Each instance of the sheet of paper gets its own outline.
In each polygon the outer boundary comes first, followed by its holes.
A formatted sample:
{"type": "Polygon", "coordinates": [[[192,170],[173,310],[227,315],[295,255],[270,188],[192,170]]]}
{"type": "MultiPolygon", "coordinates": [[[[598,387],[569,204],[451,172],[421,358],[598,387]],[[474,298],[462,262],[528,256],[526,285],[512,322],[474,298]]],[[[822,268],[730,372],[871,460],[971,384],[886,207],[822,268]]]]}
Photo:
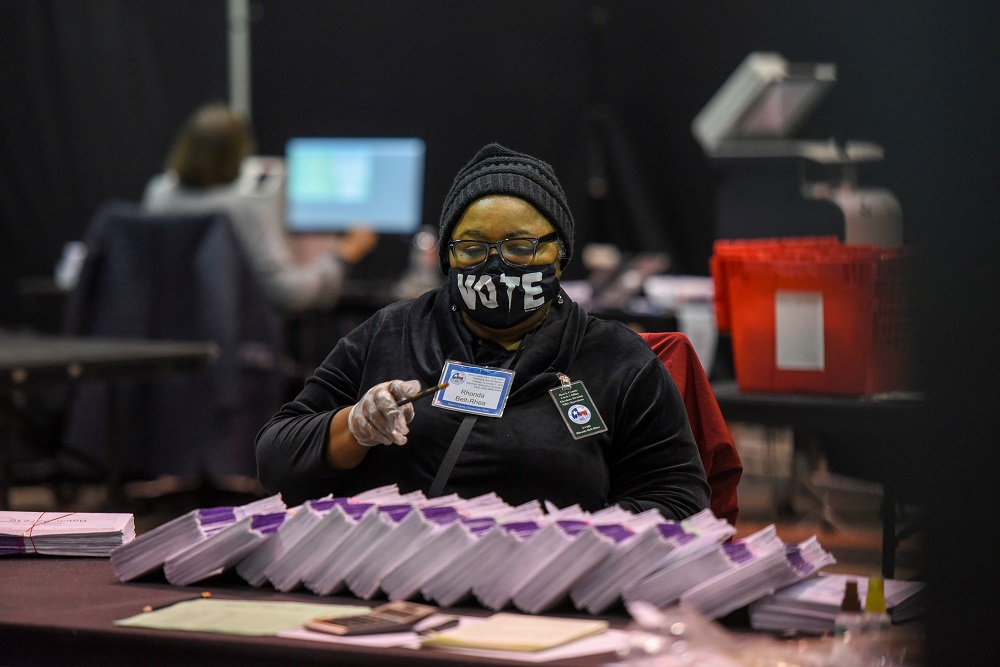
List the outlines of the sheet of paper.
{"type": "Polygon", "coordinates": [[[452,630],[432,634],[422,642],[422,646],[491,649],[510,651],[536,651],[552,648],[585,637],[606,631],[609,623],[599,620],[559,618],[503,613],[497,613],[479,623],[464,625],[452,630]]]}
{"type": "Polygon", "coordinates": [[[605,653],[613,653],[623,644],[627,641],[627,633],[622,630],[609,629],[601,634],[587,637],[549,649],[529,652],[462,648],[441,648],[433,649],[452,653],[480,657],[518,661],[528,663],[544,663],[590,655],[597,655],[605,653]]]}
{"type": "Polygon", "coordinates": [[[416,649],[420,648],[420,636],[414,632],[384,633],[368,635],[350,636],[341,636],[315,631],[300,627],[292,630],[288,630],[278,633],[278,637],[326,643],[383,648],[405,648],[416,649]]]}
{"type": "MultiPolygon", "coordinates": [[[[472,656],[518,661],[528,663],[541,663],[572,658],[581,656],[615,652],[627,639],[627,633],[622,630],[610,629],[600,634],[582,638],[551,649],[530,652],[463,648],[435,648],[426,650],[437,650],[472,656]]],[[[399,648],[420,649],[420,637],[414,632],[350,637],[341,637],[299,628],[279,633],[279,637],[318,642],[384,648],[399,648]]],[[[462,617],[461,627],[480,622],[479,618],[462,617]]]]}
{"type": "Polygon", "coordinates": [[[785,370],[824,371],[825,363],[823,292],[777,290],[775,294],[775,313],[776,369],[785,370]]]}
{"type": "Polygon", "coordinates": [[[306,621],[317,618],[348,616],[368,611],[368,607],[287,602],[201,599],[178,603],[155,611],[142,613],[132,617],[115,621],[117,626],[173,630],[197,631],[252,636],[270,636],[302,626],[306,621]]]}

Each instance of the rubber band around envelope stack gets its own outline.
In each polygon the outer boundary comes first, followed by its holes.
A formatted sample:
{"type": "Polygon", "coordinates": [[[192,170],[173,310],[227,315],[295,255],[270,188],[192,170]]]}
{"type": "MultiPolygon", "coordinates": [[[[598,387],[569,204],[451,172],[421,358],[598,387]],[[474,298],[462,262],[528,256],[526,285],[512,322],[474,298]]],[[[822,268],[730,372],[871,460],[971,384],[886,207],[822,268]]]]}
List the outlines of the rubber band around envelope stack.
{"type": "Polygon", "coordinates": [[[38,553],[37,548],[34,542],[32,533],[36,526],[41,525],[62,519],[76,514],[76,512],[70,512],[41,522],[41,520],[47,512],[42,512],[32,525],[21,534],[20,539],[20,553],[28,553],[25,547],[25,539],[26,535],[31,544],[32,549],[31,553],[38,553]]]}

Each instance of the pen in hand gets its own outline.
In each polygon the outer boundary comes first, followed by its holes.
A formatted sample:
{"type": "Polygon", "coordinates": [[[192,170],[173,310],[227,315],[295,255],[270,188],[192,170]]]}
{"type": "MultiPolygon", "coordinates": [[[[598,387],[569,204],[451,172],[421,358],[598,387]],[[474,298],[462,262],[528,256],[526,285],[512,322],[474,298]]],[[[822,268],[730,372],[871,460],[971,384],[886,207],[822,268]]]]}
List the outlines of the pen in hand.
{"type": "Polygon", "coordinates": [[[412,402],[416,400],[432,394],[449,386],[449,382],[445,382],[438,385],[422,390],[411,396],[400,399],[396,403],[398,407],[412,402]]]}

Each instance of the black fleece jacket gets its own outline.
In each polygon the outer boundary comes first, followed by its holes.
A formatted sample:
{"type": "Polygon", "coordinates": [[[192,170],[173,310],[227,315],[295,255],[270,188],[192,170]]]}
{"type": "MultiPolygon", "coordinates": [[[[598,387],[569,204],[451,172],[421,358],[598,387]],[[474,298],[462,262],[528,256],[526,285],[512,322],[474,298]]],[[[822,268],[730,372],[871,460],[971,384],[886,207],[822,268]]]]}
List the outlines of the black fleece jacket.
{"type": "MultiPolygon", "coordinates": [[[[621,324],[591,317],[564,294],[551,308],[542,325],[528,336],[516,358],[511,392],[502,418],[478,417],[443,491],[469,499],[492,491],[514,506],[536,498],[562,507],[577,504],[590,512],[615,503],[633,512],[656,508],[668,519],[683,519],[708,506],[709,489],[680,395],[664,367],[641,338],[621,324]],[[560,384],[557,371],[583,382],[609,431],[574,441],[548,391],[560,384]]],[[[474,339],[452,307],[444,288],[386,307],[340,341],[293,402],[286,404],[262,429],[255,440],[259,479],[268,492],[281,492],[289,505],[325,495],[350,496],[371,488],[394,483],[404,492],[428,489],[465,414],[431,406],[429,399],[417,402],[406,445],[374,446],[356,468],[337,472],[326,463],[324,454],[330,420],[336,412],[355,403],[373,385],[393,379],[418,380],[426,387],[439,383],[445,360],[496,366],[513,356],[498,345],[474,339]]]]}

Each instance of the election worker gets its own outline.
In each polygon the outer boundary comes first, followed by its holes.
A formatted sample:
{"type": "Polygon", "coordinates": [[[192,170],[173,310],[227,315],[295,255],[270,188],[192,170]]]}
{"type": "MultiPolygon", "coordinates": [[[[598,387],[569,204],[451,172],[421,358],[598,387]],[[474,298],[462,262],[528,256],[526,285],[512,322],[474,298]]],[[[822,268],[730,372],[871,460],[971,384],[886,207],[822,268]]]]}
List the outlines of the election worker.
{"type": "Polygon", "coordinates": [[[274,169],[273,160],[252,156],[256,143],[248,121],[224,104],[209,104],[197,109],[181,130],[168,156],[165,171],[151,179],[143,196],[142,205],[146,211],[156,214],[193,214],[218,211],[226,213],[260,284],[273,308],[285,314],[331,307],[339,299],[350,266],[364,258],[379,241],[375,233],[361,225],[338,237],[313,235],[308,239],[300,239],[286,231],[283,208],[283,185],[271,187],[270,179],[284,179],[283,175],[269,175],[268,166],[274,169]],[[260,173],[247,172],[252,164],[260,173]]]}
{"type": "Polygon", "coordinates": [[[481,149],[457,175],[444,203],[440,224],[440,260],[447,284],[419,297],[387,306],[339,342],[294,400],[286,405],[261,429],[255,445],[262,486],[294,503],[326,495],[349,496],[378,486],[397,484],[402,492],[421,490],[431,496],[455,493],[467,499],[493,491],[513,506],[535,499],[562,507],[577,504],[590,512],[615,504],[634,512],[655,508],[667,519],[683,519],[708,506],[709,489],[681,397],[663,365],[639,336],[620,323],[592,318],[560,289],[559,278],[573,253],[574,223],[562,188],[549,164],[493,143],[481,149]],[[411,403],[405,399],[447,381],[448,386],[411,403]]]}

